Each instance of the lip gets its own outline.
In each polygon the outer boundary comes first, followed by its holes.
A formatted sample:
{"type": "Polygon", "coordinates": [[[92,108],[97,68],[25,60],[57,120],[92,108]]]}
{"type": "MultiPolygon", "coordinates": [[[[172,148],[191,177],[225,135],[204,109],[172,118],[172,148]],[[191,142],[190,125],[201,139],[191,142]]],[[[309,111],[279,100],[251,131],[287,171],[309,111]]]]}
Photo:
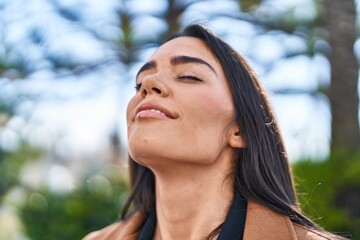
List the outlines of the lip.
{"type": "Polygon", "coordinates": [[[140,118],[150,117],[151,118],[170,119],[176,119],[177,117],[177,115],[171,112],[167,109],[164,107],[157,104],[149,103],[144,103],[140,105],[139,105],[136,110],[135,113],[135,119],[140,118]]]}

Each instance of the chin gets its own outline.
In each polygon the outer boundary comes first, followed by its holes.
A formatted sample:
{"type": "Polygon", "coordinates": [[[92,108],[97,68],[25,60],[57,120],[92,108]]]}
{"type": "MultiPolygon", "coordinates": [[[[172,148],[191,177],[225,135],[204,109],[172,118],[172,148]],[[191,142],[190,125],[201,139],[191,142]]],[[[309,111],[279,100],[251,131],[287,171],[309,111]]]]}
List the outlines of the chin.
{"type": "Polygon", "coordinates": [[[154,162],[155,161],[159,158],[161,153],[161,149],[164,149],[161,144],[156,141],[151,140],[147,138],[130,138],[128,142],[128,150],[129,154],[133,160],[142,165],[147,166],[148,166],[150,161],[154,162]]]}

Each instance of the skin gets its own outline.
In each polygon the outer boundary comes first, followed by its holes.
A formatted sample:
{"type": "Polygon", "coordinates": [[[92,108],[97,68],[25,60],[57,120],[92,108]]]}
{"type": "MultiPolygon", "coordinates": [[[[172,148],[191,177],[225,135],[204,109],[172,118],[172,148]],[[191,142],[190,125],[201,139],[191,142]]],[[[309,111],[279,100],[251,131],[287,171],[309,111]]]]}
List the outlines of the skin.
{"type": "Polygon", "coordinates": [[[224,221],[233,197],[233,181],[231,176],[237,149],[245,146],[244,140],[238,135],[239,127],[234,121],[234,107],[227,82],[220,64],[203,42],[197,38],[187,37],[181,37],[172,40],[162,45],[139,72],[136,81],[138,88],[136,94],[129,103],[127,113],[129,153],[134,160],[152,170],[155,175],[157,223],[154,239],[200,239],[206,236],[215,228],[224,221]]]}

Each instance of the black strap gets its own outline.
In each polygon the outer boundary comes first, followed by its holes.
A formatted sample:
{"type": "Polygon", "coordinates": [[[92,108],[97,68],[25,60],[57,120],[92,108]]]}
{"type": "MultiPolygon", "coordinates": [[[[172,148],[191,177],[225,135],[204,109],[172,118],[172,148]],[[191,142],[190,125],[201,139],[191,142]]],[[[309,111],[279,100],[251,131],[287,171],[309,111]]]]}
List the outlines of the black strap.
{"type": "Polygon", "coordinates": [[[153,210],[152,210],[147,219],[142,229],[138,238],[138,240],[152,240],[155,232],[156,222],[156,213],[155,209],[153,210]]]}
{"type": "Polygon", "coordinates": [[[245,226],[246,215],[247,203],[245,199],[241,198],[236,198],[231,206],[231,207],[224,223],[221,230],[219,235],[218,240],[242,240],[245,226]]]}
{"type": "MultiPolygon", "coordinates": [[[[245,199],[241,198],[235,198],[235,199],[231,206],[228,214],[222,227],[219,235],[218,240],[242,240],[245,226],[246,215],[247,203],[245,199]]],[[[139,235],[138,240],[152,240],[155,232],[156,222],[156,213],[155,208],[149,215],[139,235]]]]}

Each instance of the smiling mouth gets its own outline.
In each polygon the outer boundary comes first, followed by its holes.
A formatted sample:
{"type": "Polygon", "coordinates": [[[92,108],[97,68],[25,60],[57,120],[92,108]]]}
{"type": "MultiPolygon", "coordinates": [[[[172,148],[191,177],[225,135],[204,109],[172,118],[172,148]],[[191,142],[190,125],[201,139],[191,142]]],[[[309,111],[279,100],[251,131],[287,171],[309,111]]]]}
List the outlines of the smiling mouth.
{"type": "Polygon", "coordinates": [[[137,113],[135,118],[137,119],[142,118],[149,118],[166,119],[172,119],[172,118],[168,116],[164,113],[157,109],[145,109],[143,110],[142,110],[137,113]]]}

